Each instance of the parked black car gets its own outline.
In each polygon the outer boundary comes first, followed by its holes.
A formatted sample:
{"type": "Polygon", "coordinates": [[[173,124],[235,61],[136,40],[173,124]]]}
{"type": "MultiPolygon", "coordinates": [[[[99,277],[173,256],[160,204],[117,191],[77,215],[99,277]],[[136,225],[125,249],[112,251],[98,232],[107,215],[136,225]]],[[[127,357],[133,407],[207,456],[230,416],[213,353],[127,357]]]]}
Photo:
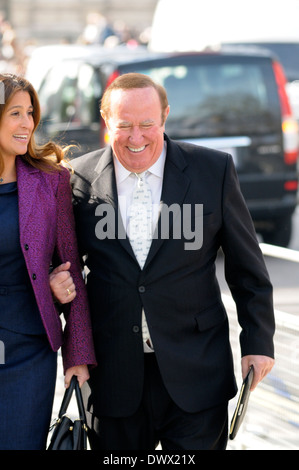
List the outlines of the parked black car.
{"type": "Polygon", "coordinates": [[[217,52],[173,54],[126,53],[94,54],[58,61],[47,74],[38,91],[42,106],[42,119],[41,133],[68,143],[75,141],[81,144],[80,154],[107,144],[107,136],[99,112],[99,102],[106,86],[120,74],[134,71],[148,74],[167,88],[171,111],[166,126],[166,132],[171,138],[229,151],[233,156],[240,180],[241,188],[253,218],[257,232],[261,234],[265,242],[285,246],[289,243],[292,231],[292,215],[296,207],[298,183],[297,170],[298,146],[298,132],[297,123],[293,118],[285,88],[284,72],[275,58],[263,51],[235,51],[230,49],[217,52]]]}

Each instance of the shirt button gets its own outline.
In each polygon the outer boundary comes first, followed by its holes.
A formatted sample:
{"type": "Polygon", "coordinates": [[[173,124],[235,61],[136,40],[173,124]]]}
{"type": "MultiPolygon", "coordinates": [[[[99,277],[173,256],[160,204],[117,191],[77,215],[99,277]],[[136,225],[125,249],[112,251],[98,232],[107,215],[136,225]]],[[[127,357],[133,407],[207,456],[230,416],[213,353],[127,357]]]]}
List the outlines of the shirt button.
{"type": "Polygon", "coordinates": [[[145,291],[145,287],[143,286],[139,286],[138,291],[139,289],[139,293],[144,293],[145,291]]]}
{"type": "Polygon", "coordinates": [[[32,274],[32,279],[35,280],[36,280],[36,276],[37,277],[35,273],[32,274]]]}
{"type": "Polygon", "coordinates": [[[134,325],[132,329],[134,333],[138,333],[140,331],[140,327],[136,325],[134,325]]]}

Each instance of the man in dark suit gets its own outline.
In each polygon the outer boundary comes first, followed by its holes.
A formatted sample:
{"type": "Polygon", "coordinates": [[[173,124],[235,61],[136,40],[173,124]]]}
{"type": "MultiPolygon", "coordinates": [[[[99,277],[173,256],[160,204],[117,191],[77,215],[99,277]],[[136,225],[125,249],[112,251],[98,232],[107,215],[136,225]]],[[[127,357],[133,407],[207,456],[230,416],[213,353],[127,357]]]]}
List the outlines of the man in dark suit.
{"type": "Polygon", "coordinates": [[[93,449],[120,450],[153,449],[159,440],[163,449],[225,449],[227,441],[227,402],[237,393],[229,338],[228,321],[215,274],[215,260],[220,247],[224,253],[226,278],[237,306],[238,318],[242,331],[240,338],[243,376],[254,365],[253,389],[272,368],[274,352],[273,347],[274,321],[271,286],[249,213],[240,191],[232,159],[229,154],[170,140],[164,133],[164,127],[169,111],[165,90],[143,74],[129,74],[118,77],[110,86],[103,97],[101,112],[108,129],[111,146],[73,160],[72,185],[79,246],[88,272],[87,283],[98,367],[92,370],[88,389],[84,391],[91,430],[91,445],[93,449]],[[150,201],[152,218],[148,224],[150,235],[139,236],[140,245],[136,248],[133,232],[128,231],[131,221],[130,209],[136,204],[140,207],[139,215],[146,217],[145,200],[150,201]],[[142,246],[149,237],[150,247],[142,246]]]}

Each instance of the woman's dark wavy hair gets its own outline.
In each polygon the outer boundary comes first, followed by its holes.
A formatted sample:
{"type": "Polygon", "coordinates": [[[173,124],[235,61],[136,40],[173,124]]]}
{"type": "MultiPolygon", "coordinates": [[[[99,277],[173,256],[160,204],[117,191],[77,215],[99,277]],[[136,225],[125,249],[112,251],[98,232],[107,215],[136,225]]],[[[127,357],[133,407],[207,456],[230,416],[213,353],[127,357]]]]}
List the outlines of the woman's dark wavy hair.
{"type": "MultiPolygon", "coordinates": [[[[23,159],[33,166],[47,172],[59,169],[61,167],[60,163],[64,161],[65,154],[69,147],[64,148],[53,142],[49,142],[41,146],[37,145],[35,141],[34,133],[40,122],[41,113],[39,100],[37,93],[31,83],[23,77],[17,76],[13,74],[0,74],[0,93],[1,97],[0,108],[0,123],[1,123],[3,115],[14,95],[19,91],[28,92],[30,96],[32,107],[33,105],[33,115],[34,127],[28,146],[26,154],[21,156],[23,159]]],[[[3,171],[4,167],[3,159],[0,152],[0,175],[3,171]]]]}

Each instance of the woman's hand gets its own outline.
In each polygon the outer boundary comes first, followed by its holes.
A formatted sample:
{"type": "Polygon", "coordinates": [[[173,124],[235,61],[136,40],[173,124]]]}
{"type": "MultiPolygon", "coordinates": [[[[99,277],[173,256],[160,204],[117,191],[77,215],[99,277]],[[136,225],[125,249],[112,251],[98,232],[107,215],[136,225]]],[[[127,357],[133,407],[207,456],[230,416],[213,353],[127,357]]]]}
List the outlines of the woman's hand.
{"type": "Polygon", "coordinates": [[[70,261],[62,264],[56,268],[52,271],[49,277],[50,286],[52,293],[56,300],[58,300],[61,304],[65,304],[71,302],[76,296],[76,290],[75,285],[69,271],[71,265],[70,261]]]}
{"type": "Polygon", "coordinates": [[[77,365],[79,366],[74,366],[66,370],[65,377],[65,388],[68,388],[70,384],[73,375],[77,376],[80,388],[83,385],[85,381],[89,379],[89,375],[88,366],[86,365],[77,365]]]}

